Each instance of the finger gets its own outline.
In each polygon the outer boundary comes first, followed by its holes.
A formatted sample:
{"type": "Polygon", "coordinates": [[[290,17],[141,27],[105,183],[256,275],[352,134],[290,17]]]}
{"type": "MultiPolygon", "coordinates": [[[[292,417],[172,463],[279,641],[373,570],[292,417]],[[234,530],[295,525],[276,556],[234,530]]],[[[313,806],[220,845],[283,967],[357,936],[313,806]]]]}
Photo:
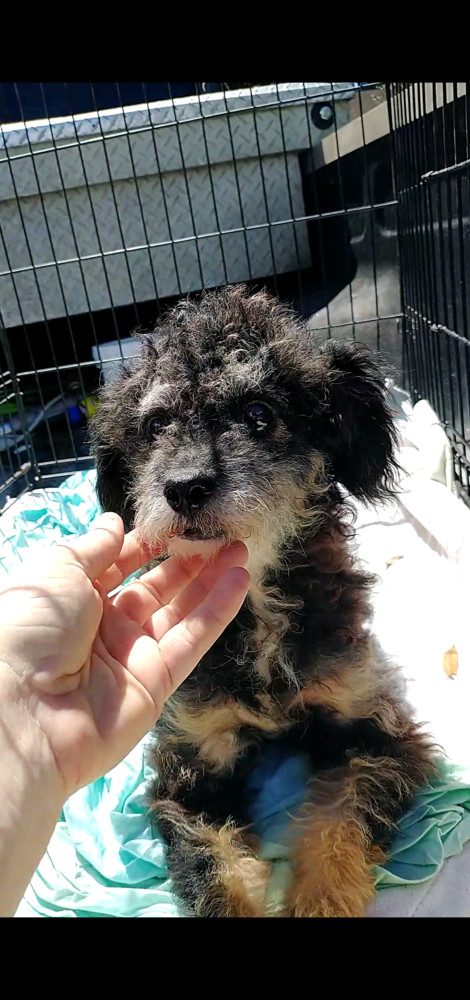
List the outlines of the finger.
{"type": "Polygon", "coordinates": [[[143,625],[155,611],[159,609],[168,602],[198,574],[204,564],[203,560],[199,557],[194,557],[183,562],[173,557],[143,575],[140,579],[129,585],[115,597],[113,603],[122,612],[139,625],[143,625]]]}
{"type": "Polygon", "coordinates": [[[158,644],[159,651],[166,668],[168,677],[167,682],[171,693],[181,684],[239,611],[248,591],[250,580],[249,573],[243,567],[233,567],[217,582],[201,605],[193,609],[189,615],[166,633],[158,644]]]}
{"type": "Polygon", "coordinates": [[[123,546],[118,557],[99,579],[100,589],[105,593],[110,593],[123,583],[130,575],[143,566],[160,555],[161,547],[150,547],[138,540],[136,531],[133,530],[125,535],[123,546]]]}
{"type": "MultiPolygon", "coordinates": [[[[234,565],[244,565],[248,555],[246,547],[243,543],[237,543],[222,550],[212,562],[208,564],[199,556],[183,561],[172,557],[142,576],[139,581],[126,587],[114,600],[115,605],[132,619],[142,626],[160,609],[164,609],[181,592],[186,593],[188,586],[195,577],[202,581],[200,586],[205,588],[198,600],[203,598],[219,576],[234,565]]],[[[162,620],[158,634],[163,634],[170,624],[165,625],[166,620],[173,625],[198,602],[196,592],[192,601],[186,601],[182,612],[178,614],[176,610],[170,615],[162,620]]],[[[154,635],[150,622],[149,634],[154,635]]]]}
{"type": "Polygon", "coordinates": [[[218,554],[217,558],[205,566],[195,579],[179,592],[159,610],[154,610],[152,615],[142,622],[147,633],[159,641],[165,633],[189,614],[196,606],[204,601],[210,591],[220,577],[230,569],[236,566],[243,566],[247,563],[248,553],[246,546],[240,541],[224,549],[218,554]]]}
{"type": "Polygon", "coordinates": [[[236,614],[244,600],[249,584],[249,574],[243,568],[235,567],[223,575],[200,607],[194,610],[184,623],[180,623],[158,644],[149,636],[144,634],[137,624],[121,614],[113,604],[109,603],[105,609],[100,630],[101,638],[108,652],[136,677],[150,694],[159,711],[163,703],[192,670],[236,614]]]}
{"type": "Polygon", "coordinates": [[[122,519],[116,513],[105,513],[94,524],[93,528],[85,534],[66,543],[61,542],[56,545],[54,554],[56,558],[70,563],[71,555],[75,563],[79,563],[85,571],[89,579],[93,580],[103,574],[119,555],[124,539],[124,529],[122,519]]]}

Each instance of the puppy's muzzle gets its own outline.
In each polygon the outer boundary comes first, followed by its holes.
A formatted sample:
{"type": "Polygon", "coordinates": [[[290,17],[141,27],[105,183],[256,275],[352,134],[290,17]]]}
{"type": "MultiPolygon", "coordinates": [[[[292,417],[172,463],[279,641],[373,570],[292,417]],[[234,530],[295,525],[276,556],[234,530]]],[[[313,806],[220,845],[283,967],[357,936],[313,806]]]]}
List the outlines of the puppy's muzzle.
{"type": "Polygon", "coordinates": [[[198,476],[198,477],[181,480],[168,480],[164,489],[165,499],[171,508],[178,514],[190,516],[202,510],[206,505],[215,491],[216,483],[214,478],[206,476],[198,476]]]}

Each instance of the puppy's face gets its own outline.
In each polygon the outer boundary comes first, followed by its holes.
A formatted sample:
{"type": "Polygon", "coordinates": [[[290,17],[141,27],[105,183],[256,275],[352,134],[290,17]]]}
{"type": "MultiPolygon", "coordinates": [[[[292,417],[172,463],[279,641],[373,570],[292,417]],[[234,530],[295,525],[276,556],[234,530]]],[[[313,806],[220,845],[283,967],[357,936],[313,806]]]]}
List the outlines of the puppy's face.
{"type": "Polygon", "coordinates": [[[253,560],[263,566],[274,563],[284,541],[319,518],[321,499],[333,477],[359,496],[372,499],[383,493],[392,470],[393,430],[379,373],[365,350],[352,345],[331,345],[323,352],[314,349],[300,323],[278,301],[263,293],[250,296],[242,286],[204,295],[198,305],[188,301],[172,310],[143,344],[142,356],[133,368],[105,388],[92,433],[98,468],[98,491],[103,508],[120,511],[128,528],[133,523],[147,544],[163,543],[170,554],[209,556],[233,539],[245,539],[253,560]]]}

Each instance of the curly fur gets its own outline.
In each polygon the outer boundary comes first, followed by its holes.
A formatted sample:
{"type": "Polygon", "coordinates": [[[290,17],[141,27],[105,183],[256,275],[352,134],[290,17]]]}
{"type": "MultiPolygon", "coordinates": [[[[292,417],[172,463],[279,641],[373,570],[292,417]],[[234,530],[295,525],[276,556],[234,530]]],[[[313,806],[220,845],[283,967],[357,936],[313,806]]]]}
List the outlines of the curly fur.
{"type": "Polygon", "coordinates": [[[178,303],[142,341],[142,354],[104,389],[92,430],[102,508],[116,510],[148,543],[159,542],[177,556],[200,552],[208,556],[234,539],[244,539],[249,549],[250,591],[242,610],[163,710],[152,758],[158,774],[153,785],[152,805],[167,842],[170,871],[186,912],[206,916],[261,916],[268,872],[246,837],[250,821],[245,785],[262,743],[268,740],[308,753],[315,776],[306,816],[300,819],[292,857],[296,875],[284,911],[292,916],[360,915],[372,891],[371,864],[388,849],[398,815],[435,769],[434,751],[428,738],[412,720],[395,675],[368,635],[370,577],[355,568],[350,548],[353,531],[345,492],[371,503],[387,498],[394,488],[396,435],[380,367],[367,349],[356,343],[330,342],[319,347],[293,312],[267,293],[251,294],[241,285],[178,303]],[[211,484],[203,501],[188,509],[170,504],[168,485],[211,484]],[[261,403],[268,415],[260,426],[250,423],[249,406],[261,403]]]}

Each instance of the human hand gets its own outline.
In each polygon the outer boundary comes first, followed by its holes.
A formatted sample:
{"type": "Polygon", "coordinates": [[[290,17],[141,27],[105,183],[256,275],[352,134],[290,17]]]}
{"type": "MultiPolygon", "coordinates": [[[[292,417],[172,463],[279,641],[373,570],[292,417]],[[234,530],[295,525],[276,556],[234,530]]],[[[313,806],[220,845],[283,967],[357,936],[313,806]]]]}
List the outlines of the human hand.
{"type": "Polygon", "coordinates": [[[0,718],[22,743],[22,727],[35,735],[25,743],[30,754],[37,737],[58,778],[63,799],[114,767],[154,724],[166,699],[191,671],[241,607],[249,586],[249,574],[242,568],[248,553],[241,541],[221,551],[212,563],[205,565],[199,557],[183,562],[170,558],[120,592],[114,599],[105,596],[148,560],[151,554],[140,547],[133,531],[124,538],[123,522],[117,515],[107,514],[85,535],[47,550],[36,550],[34,563],[28,563],[0,593],[0,718]],[[16,724],[8,727],[8,712],[16,724]]]}

